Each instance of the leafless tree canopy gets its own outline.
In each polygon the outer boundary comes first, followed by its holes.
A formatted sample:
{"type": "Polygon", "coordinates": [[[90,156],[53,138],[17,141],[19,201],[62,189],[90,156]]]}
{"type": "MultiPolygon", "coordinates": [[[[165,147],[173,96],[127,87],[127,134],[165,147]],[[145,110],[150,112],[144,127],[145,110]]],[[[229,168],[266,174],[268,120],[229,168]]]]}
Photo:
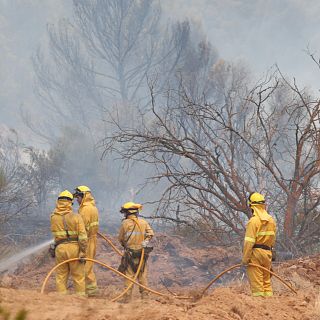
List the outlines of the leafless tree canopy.
{"type": "MultiPolygon", "coordinates": [[[[244,66],[230,64],[218,59],[215,50],[202,34],[188,21],[174,23],[164,22],[159,1],[150,0],[73,0],[74,17],[69,20],[62,20],[56,25],[48,25],[48,47],[40,49],[33,60],[37,78],[37,92],[47,119],[38,126],[25,114],[26,123],[38,134],[51,143],[53,155],[27,150],[32,163],[27,172],[37,171],[28,183],[42,189],[36,201],[41,203],[57,181],[71,179],[65,168],[75,168],[67,152],[70,135],[74,146],[80,147],[85,144],[84,160],[79,157],[79,163],[89,163],[92,169],[98,162],[95,144],[102,139],[106,155],[110,151],[116,152],[130,163],[140,163],[135,170],[137,179],[150,172],[149,183],[157,183],[163,191],[156,217],[188,226],[206,238],[227,243],[243,235],[246,218],[252,215],[246,204],[249,192],[256,191],[266,194],[270,212],[277,217],[280,239],[283,245],[293,250],[309,246],[319,241],[319,187],[317,182],[319,174],[319,100],[306,90],[298,87],[295,81],[288,81],[275,66],[264,78],[254,84],[244,66]],[[51,182],[40,182],[49,173],[51,182]],[[59,167],[50,172],[53,164],[59,167]]],[[[130,188],[130,177],[121,174],[121,163],[110,156],[105,167],[85,172],[92,177],[107,175],[105,183],[98,179],[102,189],[112,188],[118,191],[130,188]]],[[[320,61],[310,55],[318,67],[320,61]]],[[[77,150],[71,148],[73,153],[78,155],[77,150]]],[[[86,171],[84,164],[80,170],[86,171]]]]}
{"type": "Polygon", "coordinates": [[[25,148],[20,142],[16,132],[13,129],[0,137],[0,258],[6,254],[6,244],[11,246],[15,244],[26,246],[28,238],[32,244],[37,239],[38,235],[44,233],[46,238],[47,233],[37,229],[41,224],[41,219],[47,220],[49,212],[48,203],[48,199],[57,193],[59,182],[60,169],[57,160],[52,153],[43,151],[38,151],[32,148],[25,148]],[[28,221],[28,217],[30,220],[26,226],[22,223],[28,221]]]}
{"type": "Polygon", "coordinates": [[[150,99],[147,79],[156,79],[159,89],[165,87],[169,81],[173,86],[180,86],[174,75],[179,74],[185,77],[189,92],[197,96],[200,86],[194,87],[194,80],[202,81],[202,90],[210,91],[204,75],[208,74],[217,58],[217,54],[203,34],[190,22],[169,22],[163,17],[159,1],[107,0],[96,0],[90,1],[78,0],[73,2],[73,16],[68,20],[61,20],[56,24],[48,26],[48,45],[41,47],[33,59],[36,76],[36,91],[41,101],[41,111],[37,118],[24,114],[25,123],[39,136],[49,142],[52,150],[61,154],[61,167],[65,172],[67,166],[69,170],[61,181],[66,182],[68,177],[70,182],[82,178],[88,183],[94,180],[94,186],[105,191],[107,202],[114,203],[122,197],[128,197],[128,190],[136,189],[137,181],[145,172],[144,167],[136,165],[128,174],[123,168],[121,163],[112,157],[100,162],[100,152],[96,147],[97,142],[114,129],[109,125],[109,117],[117,118],[120,123],[134,125],[139,119],[138,111],[146,112],[150,99]]]}
{"type": "Polygon", "coordinates": [[[34,203],[32,196],[28,192],[28,180],[21,162],[20,146],[15,132],[11,132],[10,136],[0,138],[0,241],[1,245],[3,240],[7,241],[10,236],[10,232],[8,232],[11,220],[30,211],[34,203]]]}
{"type": "Polygon", "coordinates": [[[149,83],[152,105],[149,113],[141,116],[141,122],[133,129],[115,123],[118,132],[104,139],[105,152],[111,151],[119,153],[124,159],[146,162],[157,168],[157,174],[150,178],[150,182],[166,181],[166,187],[159,202],[161,209],[159,215],[163,218],[191,224],[200,232],[218,240],[229,241],[236,235],[242,235],[244,230],[244,215],[250,216],[247,205],[247,199],[250,192],[257,191],[266,194],[270,210],[276,216],[283,244],[297,247],[318,241],[319,225],[315,222],[318,217],[318,207],[319,145],[319,101],[293,83],[289,83],[276,68],[257,84],[251,85],[244,69],[222,62],[216,64],[207,80],[212,88],[212,93],[195,95],[191,93],[181,77],[179,88],[157,91],[157,83],[149,83]],[[179,215],[177,217],[177,203],[180,203],[179,215]]]}
{"type": "MultiPolygon", "coordinates": [[[[146,104],[147,94],[147,87],[146,82],[147,76],[154,74],[160,75],[158,80],[163,83],[172,77],[185,60],[186,54],[190,45],[190,22],[166,23],[162,19],[160,6],[158,2],[151,0],[134,1],[130,0],[75,0],[73,3],[74,17],[71,21],[61,20],[58,25],[48,25],[48,32],[49,43],[46,51],[43,47],[34,58],[34,66],[37,76],[37,82],[36,89],[43,105],[43,111],[51,116],[50,125],[55,124],[59,129],[71,120],[76,119],[79,125],[93,131],[97,123],[103,118],[106,111],[111,112],[112,106],[116,105],[121,108],[125,108],[125,113],[132,111],[132,106],[139,104],[146,104]]],[[[46,134],[48,130],[34,125],[31,121],[27,121],[34,131],[50,140],[50,135],[46,134]]]]}

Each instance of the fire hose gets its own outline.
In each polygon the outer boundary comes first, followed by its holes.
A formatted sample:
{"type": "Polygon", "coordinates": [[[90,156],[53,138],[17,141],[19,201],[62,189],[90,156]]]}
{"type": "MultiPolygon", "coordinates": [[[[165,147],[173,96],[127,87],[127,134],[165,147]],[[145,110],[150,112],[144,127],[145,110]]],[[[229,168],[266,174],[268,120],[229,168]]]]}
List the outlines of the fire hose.
{"type": "MultiPolygon", "coordinates": [[[[293,292],[297,295],[297,291],[294,289],[285,281],[278,275],[276,274],[272,271],[266,268],[259,265],[252,263],[250,263],[247,265],[257,267],[263,270],[268,272],[275,277],[286,286],[293,292]]],[[[201,296],[203,296],[205,292],[209,289],[209,287],[221,277],[228,272],[236,268],[242,267],[241,266],[241,264],[237,264],[228,268],[219,274],[212,280],[209,283],[202,291],[201,294],[201,296]]]]}
{"type": "MultiPolygon", "coordinates": [[[[147,287],[137,282],[131,278],[122,273],[110,266],[100,261],[94,259],[88,258],[82,258],[84,259],[100,265],[110,270],[124,278],[130,281],[134,284],[135,284],[152,293],[163,297],[173,297],[166,294],[157,291],[147,287]]],[[[50,270],[50,271],[47,275],[42,285],[41,289],[41,293],[43,294],[47,283],[51,275],[56,269],[65,264],[68,263],[80,260],[80,258],[73,258],[64,261],[58,264],[50,270]]],[[[178,296],[174,296],[180,299],[188,299],[191,297],[178,296]]]]}
{"type": "MultiPolygon", "coordinates": [[[[192,299],[192,297],[180,296],[172,294],[172,295],[165,294],[152,289],[145,286],[137,282],[133,279],[129,277],[108,265],[95,259],[85,258],[86,261],[90,261],[94,263],[98,264],[110,270],[124,278],[128,280],[133,284],[135,284],[144,289],[156,295],[164,297],[174,297],[180,299],[192,299]]],[[[58,264],[50,270],[45,279],[42,285],[41,290],[42,295],[45,290],[46,285],[52,273],[58,268],[63,265],[67,263],[76,261],[81,260],[78,258],[73,258],[64,261],[58,264]]],[[[227,269],[222,272],[212,280],[210,282],[206,287],[206,288],[201,291],[200,297],[202,297],[212,284],[216,281],[226,273],[232,270],[241,266],[241,264],[237,264],[227,269]]],[[[273,272],[263,267],[253,263],[249,263],[250,266],[258,267],[268,272],[277,278],[293,292],[296,294],[296,290],[294,289],[285,281],[279,276],[273,272]]],[[[114,298],[113,297],[112,301],[116,301],[120,297],[118,296],[114,298]]]]}
{"type": "MultiPolygon", "coordinates": [[[[144,262],[145,256],[145,250],[143,247],[142,249],[139,264],[136,272],[133,278],[134,281],[136,281],[140,273],[142,266],[144,262]]],[[[131,283],[126,287],[124,291],[116,297],[112,299],[112,302],[114,302],[121,298],[122,297],[130,290],[133,285],[133,282],[129,282],[131,283]]],[[[140,225],[137,220],[135,223],[138,227],[140,231],[141,234],[143,234],[142,230],[141,229],[140,225]]]]}
{"type": "Polygon", "coordinates": [[[118,255],[123,256],[122,252],[113,244],[111,240],[109,240],[106,236],[105,237],[102,233],[98,232],[98,235],[104,239],[112,248],[118,255]]]}
{"type": "MultiPolygon", "coordinates": [[[[237,264],[228,268],[219,274],[212,280],[209,283],[201,292],[201,298],[207,290],[221,277],[228,272],[234,269],[241,267],[241,264],[237,264]]],[[[292,291],[296,294],[297,293],[295,289],[294,289],[285,281],[279,276],[272,271],[266,268],[256,264],[250,263],[249,264],[250,266],[254,266],[268,272],[275,277],[292,291]]],[[[100,233],[98,233],[102,238],[106,240],[115,251],[116,252],[122,256],[122,254],[115,246],[112,242],[112,241],[108,239],[103,235],[100,233]]],[[[139,265],[136,273],[133,279],[135,282],[139,274],[142,264],[144,256],[144,250],[142,250],[142,253],[139,265]]],[[[133,284],[133,282],[130,283],[132,284],[128,286],[120,295],[113,299],[111,301],[115,301],[122,297],[131,287],[133,284]]],[[[138,226],[140,228],[139,223],[138,226]]]]}
{"type": "MultiPolygon", "coordinates": [[[[131,287],[134,283],[135,284],[144,289],[150,292],[159,296],[166,297],[174,297],[180,299],[192,299],[192,297],[180,296],[173,294],[170,295],[162,293],[147,287],[137,282],[136,280],[139,274],[142,265],[143,259],[144,251],[143,251],[137,271],[133,279],[129,277],[119,271],[104,263],[100,261],[93,259],[89,258],[85,258],[86,261],[90,261],[98,264],[112,271],[131,282],[131,286],[129,285],[121,294],[111,300],[115,301],[122,297],[131,287]]],[[[230,271],[237,268],[241,267],[241,264],[237,264],[230,267],[225,270],[219,274],[212,280],[209,283],[201,292],[200,296],[201,298],[213,283],[214,283],[225,274],[230,271]]],[[[41,289],[41,293],[44,293],[45,288],[48,281],[51,275],[56,269],[65,264],[71,262],[80,260],[77,258],[72,258],[74,259],[69,259],[62,262],[53,267],[47,275],[42,285],[41,289]]],[[[297,291],[291,287],[288,283],[275,273],[272,271],[259,265],[253,263],[249,263],[250,266],[257,267],[263,270],[268,272],[277,278],[282,283],[289,288],[292,292],[297,293],[297,291]]]]}
{"type": "MultiPolygon", "coordinates": [[[[140,273],[140,271],[144,261],[144,255],[145,251],[143,247],[142,250],[141,255],[138,267],[136,272],[133,278],[133,279],[136,283],[137,278],[140,273]]],[[[131,288],[133,286],[133,282],[131,282],[125,289],[123,292],[116,297],[111,300],[113,302],[117,301],[119,299],[125,295],[131,288]]]]}

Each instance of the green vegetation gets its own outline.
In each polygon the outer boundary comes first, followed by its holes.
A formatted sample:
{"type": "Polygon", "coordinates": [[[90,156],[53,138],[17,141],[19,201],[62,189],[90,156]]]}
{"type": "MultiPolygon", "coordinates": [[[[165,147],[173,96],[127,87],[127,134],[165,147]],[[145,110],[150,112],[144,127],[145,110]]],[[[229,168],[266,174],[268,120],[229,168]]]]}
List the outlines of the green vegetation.
{"type": "Polygon", "coordinates": [[[0,306],[0,320],[23,320],[27,319],[27,311],[23,309],[19,311],[16,315],[17,316],[11,317],[11,313],[5,310],[0,306]]]}
{"type": "Polygon", "coordinates": [[[6,186],[7,182],[6,176],[4,171],[1,167],[0,170],[0,191],[2,191],[2,189],[6,186]]]}

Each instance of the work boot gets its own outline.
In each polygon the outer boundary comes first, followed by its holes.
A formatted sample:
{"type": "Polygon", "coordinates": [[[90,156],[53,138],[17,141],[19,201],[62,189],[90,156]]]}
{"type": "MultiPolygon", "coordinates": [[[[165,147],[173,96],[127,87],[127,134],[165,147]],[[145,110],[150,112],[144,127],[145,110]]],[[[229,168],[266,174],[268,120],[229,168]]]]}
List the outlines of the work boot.
{"type": "Polygon", "coordinates": [[[88,290],[87,293],[88,297],[97,297],[99,295],[99,291],[97,287],[96,289],[92,290],[88,290]]]}

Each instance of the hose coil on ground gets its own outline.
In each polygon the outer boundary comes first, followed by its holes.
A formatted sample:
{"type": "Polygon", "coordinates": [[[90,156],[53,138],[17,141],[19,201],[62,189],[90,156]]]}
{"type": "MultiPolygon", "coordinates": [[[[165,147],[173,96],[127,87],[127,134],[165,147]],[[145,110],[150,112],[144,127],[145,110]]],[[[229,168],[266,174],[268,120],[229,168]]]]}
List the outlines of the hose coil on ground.
{"type": "MultiPolygon", "coordinates": [[[[133,279],[129,277],[108,265],[100,261],[93,259],[85,258],[86,261],[90,261],[100,265],[112,271],[122,277],[126,279],[148,291],[156,295],[169,298],[169,297],[173,297],[179,299],[193,299],[193,297],[182,296],[174,295],[170,295],[162,293],[147,287],[137,282],[133,279]]],[[[78,258],[72,258],[74,259],[69,259],[62,262],[53,267],[47,275],[42,285],[41,289],[41,293],[44,293],[46,285],[50,277],[54,271],[62,265],[71,262],[80,260],[78,258]]],[[[232,266],[222,272],[213,279],[209,283],[201,292],[200,297],[202,297],[207,290],[208,290],[210,286],[226,273],[232,270],[241,266],[241,263],[236,265],[232,266]]],[[[293,292],[296,294],[296,290],[294,289],[286,282],[279,276],[273,272],[265,268],[255,264],[249,262],[249,265],[253,266],[258,267],[270,273],[278,279],[293,292]]],[[[112,301],[116,301],[118,299],[123,296],[124,292],[122,294],[112,299],[112,301]]]]}

